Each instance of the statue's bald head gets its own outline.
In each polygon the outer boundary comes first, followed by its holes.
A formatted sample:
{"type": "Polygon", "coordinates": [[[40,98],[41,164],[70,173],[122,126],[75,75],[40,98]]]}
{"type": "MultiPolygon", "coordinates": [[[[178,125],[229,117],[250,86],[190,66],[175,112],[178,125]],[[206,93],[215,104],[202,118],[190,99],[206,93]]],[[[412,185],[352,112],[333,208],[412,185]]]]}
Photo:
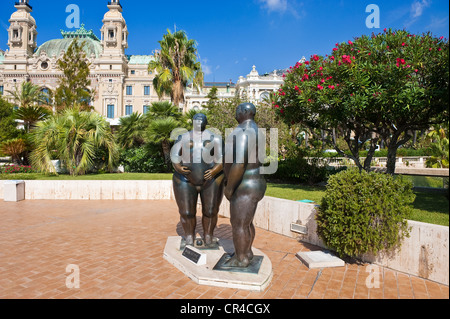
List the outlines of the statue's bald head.
{"type": "Polygon", "coordinates": [[[236,120],[240,123],[241,123],[246,120],[250,120],[249,119],[253,120],[256,114],[256,107],[251,103],[243,103],[238,106],[236,112],[236,120]]]}

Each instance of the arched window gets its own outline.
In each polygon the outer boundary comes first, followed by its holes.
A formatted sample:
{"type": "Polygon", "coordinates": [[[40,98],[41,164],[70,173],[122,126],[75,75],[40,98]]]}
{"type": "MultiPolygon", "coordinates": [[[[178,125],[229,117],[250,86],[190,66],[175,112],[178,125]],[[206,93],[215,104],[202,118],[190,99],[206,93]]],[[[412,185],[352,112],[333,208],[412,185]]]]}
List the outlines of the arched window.
{"type": "Polygon", "coordinates": [[[40,90],[42,94],[42,98],[43,102],[38,103],[41,105],[43,104],[48,105],[50,104],[50,92],[49,88],[45,87],[40,90]]]}

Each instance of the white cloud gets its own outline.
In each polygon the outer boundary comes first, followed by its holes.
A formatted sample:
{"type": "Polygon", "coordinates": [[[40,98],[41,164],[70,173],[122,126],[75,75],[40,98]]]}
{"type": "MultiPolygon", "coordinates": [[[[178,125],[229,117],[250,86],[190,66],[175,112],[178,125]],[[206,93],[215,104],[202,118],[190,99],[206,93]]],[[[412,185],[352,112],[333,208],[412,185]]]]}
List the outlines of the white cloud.
{"type": "Polygon", "coordinates": [[[431,4],[431,0],[418,0],[420,1],[415,1],[411,6],[411,17],[413,18],[417,18],[421,16],[422,16],[424,9],[430,6],[431,4]]]}
{"type": "Polygon", "coordinates": [[[261,2],[264,8],[268,9],[269,12],[272,11],[286,12],[288,5],[287,0],[259,0],[260,4],[261,2]]]}

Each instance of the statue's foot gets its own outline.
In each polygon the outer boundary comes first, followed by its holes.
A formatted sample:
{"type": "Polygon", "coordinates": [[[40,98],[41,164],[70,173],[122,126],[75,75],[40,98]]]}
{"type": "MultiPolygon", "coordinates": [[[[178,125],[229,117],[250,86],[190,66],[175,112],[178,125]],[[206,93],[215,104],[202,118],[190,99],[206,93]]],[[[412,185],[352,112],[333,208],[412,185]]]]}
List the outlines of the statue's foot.
{"type": "Polygon", "coordinates": [[[194,237],[190,235],[188,236],[187,236],[185,240],[186,246],[189,245],[194,246],[194,237]]]}
{"type": "Polygon", "coordinates": [[[216,238],[211,235],[205,235],[204,242],[205,242],[205,246],[213,246],[217,244],[218,239],[216,238]]]}
{"type": "Polygon", "coordinates": [[[225,265],[228,267],[232,267],[245,268],[249,266],[251,261],[246,257],[242,259],[244,260],[238,260],[238,259],[235,254],[232,258],[225,262],[225,265]]]}

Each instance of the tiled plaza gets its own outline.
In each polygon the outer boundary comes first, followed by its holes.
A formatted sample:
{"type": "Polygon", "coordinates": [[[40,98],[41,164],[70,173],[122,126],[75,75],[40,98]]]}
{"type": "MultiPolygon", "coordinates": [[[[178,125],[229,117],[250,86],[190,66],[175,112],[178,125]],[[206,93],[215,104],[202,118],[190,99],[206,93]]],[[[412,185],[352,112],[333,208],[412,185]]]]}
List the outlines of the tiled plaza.
{"type": "MultiPolygon", "coordinates": [[[[49,298],[130,299],[233,299],[289,299],[293,298],[328,299],[422,299],[449,298],[449,286],[379,267],[380,288],[368,288],[366,284],[369,274],[367,265],[352,263],[344,267],[310,270],[296,258],[295,254],[300,251],[318,250],[318,248],[303,244],[296,240],[258,229],[254,245],[268,255],[273,265],[274,277],[269,287],[262,293],[197,285],[164,259],[163,253],[167,237],[181,235],[181,229],[176,203],[172,201],[28,201],[14,203],[0,201],[0,299],[45,299],[49,298]],[[66,279],[73,273],[65,271],[68,265],[78,265],[80,273],[80,288],[67,288],[66,279]]],[[[231,227],[228,219],[220,218],[216,237],[231,239],[231,227]]]]}

